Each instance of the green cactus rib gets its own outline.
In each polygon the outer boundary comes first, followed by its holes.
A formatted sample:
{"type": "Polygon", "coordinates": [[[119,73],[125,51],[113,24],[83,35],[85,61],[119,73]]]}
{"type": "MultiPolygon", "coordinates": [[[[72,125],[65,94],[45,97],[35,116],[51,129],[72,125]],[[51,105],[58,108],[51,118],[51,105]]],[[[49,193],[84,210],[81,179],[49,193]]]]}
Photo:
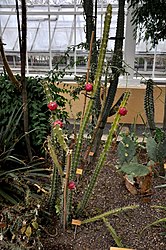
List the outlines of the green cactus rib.
{"type": "MultiPolygon", "coordinates": [[[[52,132],[53,136],[52,136],[53,138],[52,139],[54,140],[54,135],[55,137],[58,141],[60,145],[63,149],[66,153],[67,152],[69,148],[68,147],[65,141],[63,132],[61,128],[57,125],[56,126],[52,128],[52,132]]],[[[49,88],[49,84],[47,82],[43,82],[43,86],[47,99],[48,102],[51,102],[52,100],[52,96],[49,88]]],[[[50,119],[52,124],[57,118],[57,117],[55,113],[51,113],[50,119]]]]}
{"type": "Polygon", "coordinates": [[[112,14],[112,7],[110,3],[107,7],[107,9],[105,17],[104,28],[102,41],[100,50],[99,55],[98,64],[95,77],[95,81],[93,89],[92,97],[89,102],[86,110],[84,118],[81,125],[77,141],[75,152],[73,159],[73,163],[71,171],[71,179],[74,179],[77,166],[79,161],[81,148],[83,139],[84,132],[87,124],[90,117],[92,108],[93,108],[94,98],[95,96],[100,83],[104,61],[108,41],[110,26],[112,14]]]}
{"type": "Polygon", "coordinates": [[[123,247],[124,247],[121,241],[121,239],[117,234],[114,228],[112,227],[107,218],[103,217],[103,221],[108,229],[108,231],[109,231],[117,246],[122,248],[123,247]]]}
{"type": "Polygon", "coordinates": [[[148,80],[146,86],[146,91],[144,101],[144,105],[145,111],[147,118],[149,126],[150,129],[153,130],[155,129],[154,114],[154,106],[153,89],[153,82],[152,80],[148,80]]]}
{"type": "Polygon", "coordinates": [[[56,125],[56,126],[52,128],[53,134],[53,138],[54,136],[54,134],[57,139],[60,145],[66,153],[67,152],[68,152],[69,149],[65,141],[64,135],[62,129],[58,126],[60,125],[56,125]]]}
{"type": "Polygon", "coordinates": [[[52,100],[52,96],[50,91],[48,82],[44,81],[43,82],[43,86],[47,99],[48,102],[51,102],[52,100]]]}
{"type": "Polygon", "coordinates": [[[116,214],[121,212],[125,212],[126,210],[135,209],[139,207],[139,205],[132,205],[130,206],[122,207],[111,210],[100,215],[98,215],[94,217],[84,220],[81,222],[81,225],[84,224],[95,222],[95,221],[103,219],[103,217],[107,217],[113,214],[116,214]]]}
{"type": "MultiPolygon", "coordinates": [[[[101,154],[98,162],[92,177],[88,187],[87,190],[86,190],[82,200],[78,207],[76,213],[78,217],[83,211],[84,210],[89,199],[95,186],[97,179],[102,168],[106,159],[107,153],[109,149],[112,142],[114,133],[117,129],[121,117],[118,111],[117,113],[114,120],[108,135],[107,140],[104,147],[103,151],[101,154]]],[[[127,103],[130,93],[128,92],[126,92],[124,96],[124,98],[120,106],[121,107],[125,107],[127,103]]]]}
{"type": "Polygon", "coordinates": [[[52,209],[54,207],[56,199],[57,199],[57,184],[58,186],[57,182],[58,184],[57,177],[58,179],[57,172],[57,166],[56,168],[55,164],[53,164],[53,171],[51,183],[51,190],[50,194],[49,205],[50,209],[52,209]]]}
{"type": "Polygon", "coordinates": [[[63,173],[64,175],[61,165],[59,163],[57,156],[55,153],[54,148],[51,142],[51,138],[49,136],[48,139],[48,150],[51,157],[54,163],[54,166],[56,166],[61,177],[61,181],[62,181],[63,173]]]}

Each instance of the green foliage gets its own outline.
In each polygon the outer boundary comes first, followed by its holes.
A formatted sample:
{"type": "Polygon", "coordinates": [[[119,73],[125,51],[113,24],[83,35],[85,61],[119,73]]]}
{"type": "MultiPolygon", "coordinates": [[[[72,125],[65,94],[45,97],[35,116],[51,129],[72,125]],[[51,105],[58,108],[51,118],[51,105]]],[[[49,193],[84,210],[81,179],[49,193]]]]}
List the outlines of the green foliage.
{"type": "MultiPolygon", "coordinates": [[[[28,98],[29,118],[29,128],[32,145],[35,149],[41,150],[41,146],[42,147],[47,135],[50,131],[49,112],[47,107],[47,103],[43,89],[43,87],[41,83],[43,79],[39,77],[26,77],[27,85],[28,98]]],[[[1,108],[0,113],[0,117],[1,125],[5,127],[9,120],[15,107],[22,108],[22,99],[20,94],[15,88],[6,75],[0,75],[0,104],[1,108]]],[[[57,115],[60,120],[66,120],[69,114],[65,110],[65,104],[67,100],[61,95],[66,92],[65,85],[61,89],[59,84],[52,84],[51,89],[53,97],[57,100],[59,107],[57,115]]],[[[23,136],[23,121],[21,120],[17,127],[17,130],[15,130],[15,138],[23,136]]],[[[17,76],[18,80],[21,77],[17,76]]],[[[49,77],[46,78],[49,80],[49,77]]]]}
{"type": "Polygon", "coordinates": [[[148,157],[155,162],[163,162],[166,157],[166,139],[164,131],[158,128],[157,128],[155,132],[154,138],[152,137],[148,137],[147,140],[146,147],[147,149],[148,157]]]}
{"type": "MultiPolygon", "coordinates": [[[[140,29],[139,37],[142,38],[143,35],[143,39],[145,40],[149,40],[150,39],[153,46],[155,46],[160,40],[164,40],[166,37],[166,11],[165,13],[166,5],[166,1],[164,0],[155,0],[151,1],[147,0],[131,0],[130,3],[134,8],[133,15],[133,23],[136,24],[136,28],[139,27],[140,29]]],[[[136,35],[136,31],[135,29],[135,33],[136,35]]]]}

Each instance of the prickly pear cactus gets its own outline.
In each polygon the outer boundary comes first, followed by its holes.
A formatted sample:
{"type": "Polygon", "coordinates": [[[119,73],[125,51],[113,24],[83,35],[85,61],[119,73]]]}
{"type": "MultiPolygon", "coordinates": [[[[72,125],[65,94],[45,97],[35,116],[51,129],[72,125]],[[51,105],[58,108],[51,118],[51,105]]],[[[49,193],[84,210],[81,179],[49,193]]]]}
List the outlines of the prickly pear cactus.
{"type": "Polygon", "coordinates": [[[154,138],[150,137],[147,138],[146,147],[148,155],[149,158],[155,162],[157,162],[157,143],[154,138]]]}
{"type": "Polygon", "coordinates": [[[130,175],[134,177],[143,176],[147,175],[149,173],[149,169],[148,167],[143,165],[139,163],[135,163],[131,162],[129,164],[125,164],[121,167],[121,171],[128,175],[130,175]]]}
{"type": "Polygon", "coordinates": [[[146,85],[146,89],[144,101],[144,105],[145,111],[147,118],[148,124],[151,131],[155,130],[154,113],[154,106],[153,89],[153,82],[151,79],[147,81],[146,85]]]}
{"type": "Polygon", "coordinates": [[[128,163],[133,159],[136,154],[136,150],[134,141],[129,137],[131,136],[125,135],[119,143],[118,146],[118,157],[120,164],[128,163]]]}

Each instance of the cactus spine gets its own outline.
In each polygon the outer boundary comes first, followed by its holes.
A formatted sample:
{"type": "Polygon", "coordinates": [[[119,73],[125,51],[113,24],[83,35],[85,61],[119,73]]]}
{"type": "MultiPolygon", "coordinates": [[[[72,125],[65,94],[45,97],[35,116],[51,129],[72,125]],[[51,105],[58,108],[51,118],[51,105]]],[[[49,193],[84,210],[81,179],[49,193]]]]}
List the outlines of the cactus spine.
{"type": "MultiPolygon", "coordinates": [[[[108,135],[108,137],[102,153],[100,156],[100,157],[95,170],[88,187],[87,190],[86,190],[82,200],[78,207],[76,213],[78,217],[83,211],[84,210],[89,199],[95,186],[97,179],[102,168],[106,159],[107,153],[109,149],[113,139],[113,135],[115,131],[116,131],[121,117],[119,113],[117,113],[114,120],[108,135]]],[[[124,96],[124,98],[121,104],[121,107],[125,107],[127,103],[130,93],[128,92],[126,92],[124,96]]]]}

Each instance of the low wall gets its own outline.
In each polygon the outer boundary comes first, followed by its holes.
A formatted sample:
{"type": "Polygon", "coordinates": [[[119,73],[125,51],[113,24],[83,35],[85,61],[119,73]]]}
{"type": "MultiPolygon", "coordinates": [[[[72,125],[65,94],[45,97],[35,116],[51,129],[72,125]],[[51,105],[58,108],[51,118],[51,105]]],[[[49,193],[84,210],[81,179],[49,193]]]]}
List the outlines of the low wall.
{"type": "MultiPolygon", "coordinates": [[[[122,117],[121,121],[122,123],[131,124],[135,122],[137,123],[135,124],[143,124],[142,117],[146,123],[146,118],[144,110],[144,103],[145,89],[145,85],[143,84],[138,87],[128,87],[127,90],[131,92],[131,96],[130,97],[127,105],[128,113],[125,117],[122,117]]],[[[155,86],[154,88],[154,92],[155,112],[155,122],[160,124],[163,123],[164,108],[165,88],[166,87],[160,86],[155,86]]],[[[82,111],[84,100],[84,96],[85,95],[81,94],[79,100],[73,101],[72,104],[72,112],[71,112],[69,107],[67,107],[67,111],[69,111],[70,117],[71,119],[75,118],[76,114],[81,111],[82,111]]],[[[121,94],[127,89],[123,87],[119,87],[116,95],[115,102],[121,95],[121,94]]],[[[113,120],[114,116],[110,117],[112,118],[108,118],[108,122],[110,122],[113,120]]],[[[72,83],[71,82],[70,86],[74,84],[72,83]]],[[[68,98],[70,97],[66,95],[67,99],[68,98]]]]}

